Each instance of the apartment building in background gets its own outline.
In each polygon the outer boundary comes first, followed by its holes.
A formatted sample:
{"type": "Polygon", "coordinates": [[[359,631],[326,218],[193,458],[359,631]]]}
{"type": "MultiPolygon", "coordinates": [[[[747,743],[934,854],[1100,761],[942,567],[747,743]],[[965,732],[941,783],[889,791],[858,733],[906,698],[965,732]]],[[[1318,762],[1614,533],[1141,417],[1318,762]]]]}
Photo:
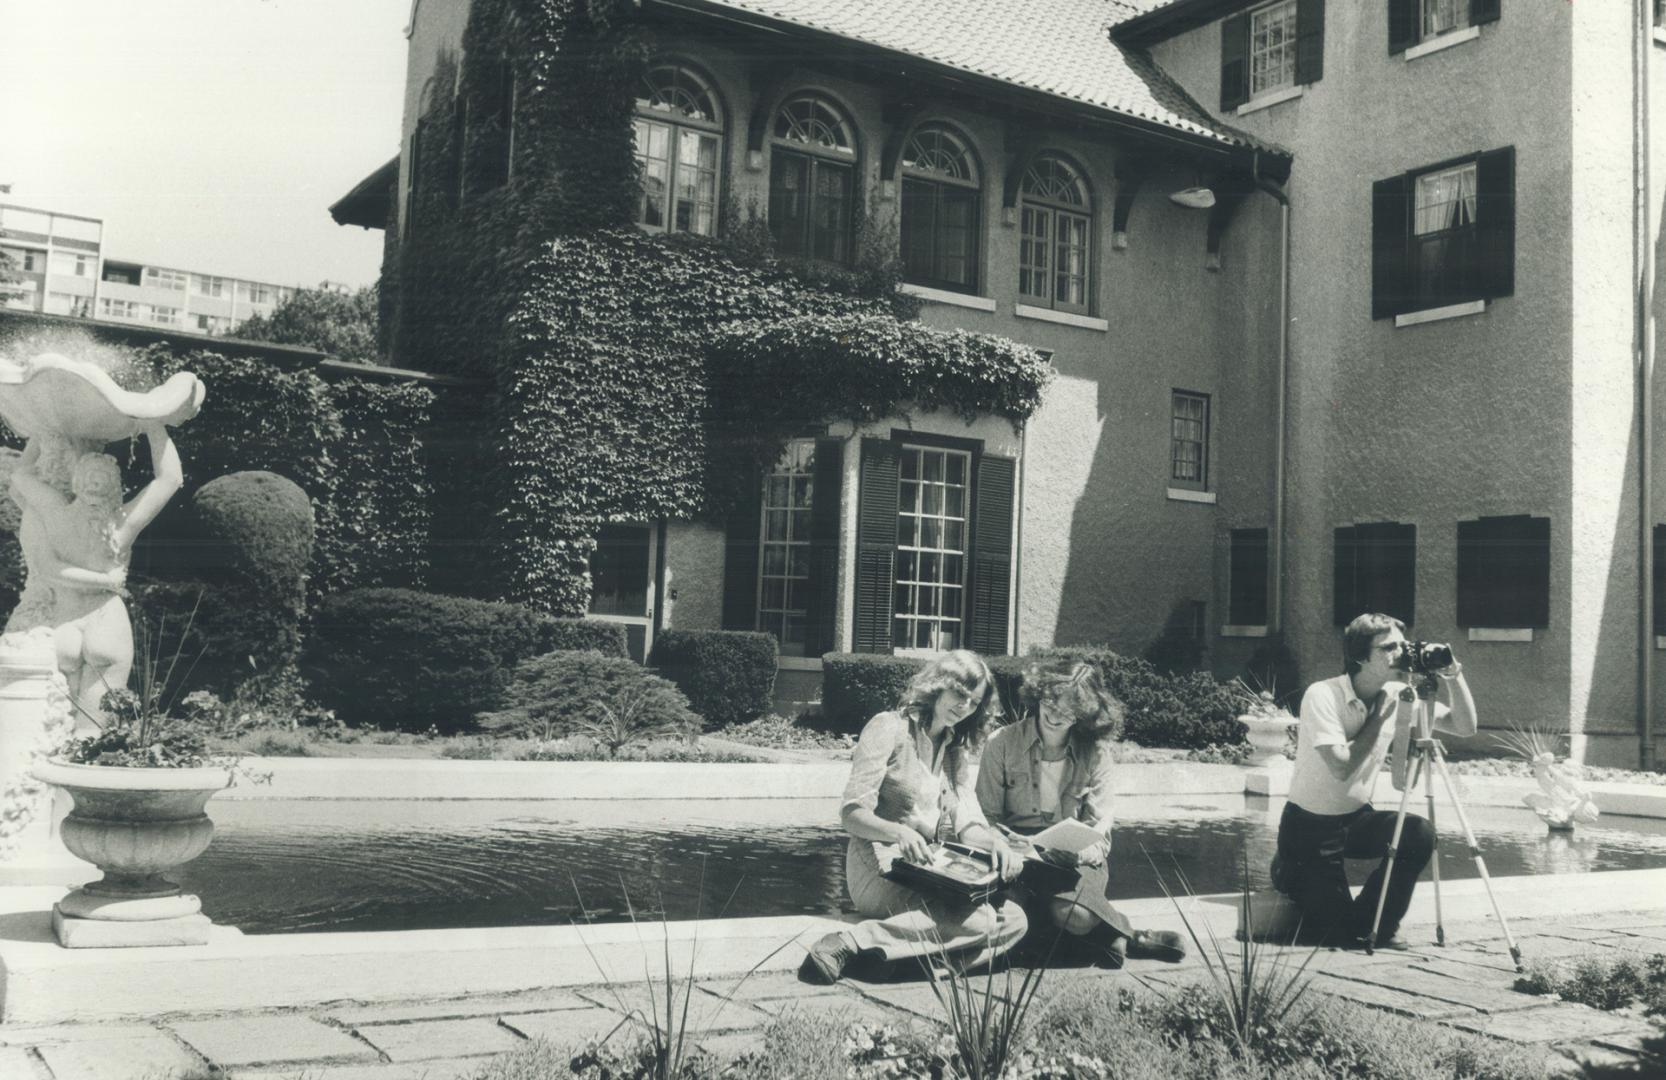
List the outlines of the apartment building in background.
{"type": "Polygon", "coordinates": [[[224,335],[253,315],[269,316],[296,291],[295,287],[107,257],[103,253],[103,220],[0,203],[0,250],[9,256],[19,280],[6,288],[4,307],[128,324],[173,328],[197,334],[224,335]]]}

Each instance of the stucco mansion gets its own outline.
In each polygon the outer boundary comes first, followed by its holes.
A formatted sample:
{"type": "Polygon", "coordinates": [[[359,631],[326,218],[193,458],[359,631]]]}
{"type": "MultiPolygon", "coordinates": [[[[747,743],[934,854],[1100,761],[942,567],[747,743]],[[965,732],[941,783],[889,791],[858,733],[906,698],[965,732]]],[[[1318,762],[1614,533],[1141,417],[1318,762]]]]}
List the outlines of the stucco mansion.
{"type": "MultiPolygon", "coordinates": [[[[1041,349],[1055,372],[1040,409],[1021,426],[924,412],[808,433],[790,446],[741,521],[658,520],[609,525],[593,562],[594,613],[630,623],[638,653],[665,627],[769,630],[779,638],[783,684],[813,679],[824,651],[922,652],[965,645],[1006,652],[1092,641],[1138,655],[1163,633],[1192,640],[1217,674],[1236,674],[1258,649],[1282,640],[1308,680],[1340,671],[1339,626],[1364,609],[1399,615],[1417,638],[1455,643],[1488,728],[1519,724],[1570,732],[1575,755],[1610,765],[1658,759],[1664,637],[1658,546],[1666,541],[1652,356],[1665,162],[1655,159],[1666,57],[1651,0],[1569,3],[1510,0],[910,0],[641,0],[630,8],[648,49],[633,113],[641,230],[719,235],[733,219],[724,206],[753,207],[781,255],[849,264],[860,222],[879,221],[928,326],[993,333],[1041,349]]],[[[400,155],[331,208],[339,222],[387,229],[388,274],[408,256],[421,159],[463,155],[448,214],[488,214],[542,129],[517,122],[527,77],[515,21],[560,4],[482,0],[414,0],[400,155]]],[[[395,295],[384,312],[395,364],[411,367],[415,312],[395,295]]]]}

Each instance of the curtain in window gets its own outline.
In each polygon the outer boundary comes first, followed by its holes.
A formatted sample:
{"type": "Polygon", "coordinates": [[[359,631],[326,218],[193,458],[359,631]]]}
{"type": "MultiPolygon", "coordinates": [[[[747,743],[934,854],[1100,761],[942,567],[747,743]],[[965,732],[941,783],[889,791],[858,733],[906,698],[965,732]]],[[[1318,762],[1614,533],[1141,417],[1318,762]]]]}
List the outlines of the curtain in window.
{"type": "Polygon", "coordinates": [[[1418,235],[1473,224],[1476,216],[1476,170],[1472,167],[1466,167],[1418,179],[1415,231],[1418,235]]]}

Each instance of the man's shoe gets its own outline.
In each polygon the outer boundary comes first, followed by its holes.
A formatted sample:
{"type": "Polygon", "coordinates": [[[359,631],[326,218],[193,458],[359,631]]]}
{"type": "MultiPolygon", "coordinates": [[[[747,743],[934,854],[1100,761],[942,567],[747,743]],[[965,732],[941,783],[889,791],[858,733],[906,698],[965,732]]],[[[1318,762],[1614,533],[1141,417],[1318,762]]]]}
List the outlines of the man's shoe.
{"type": "Polygon", "coordinates": [[[800,978],[807,982],[823,985],[833,984],[841,978],[847,965],[858,954],[859,950],[853,938],[846,932],[835,932],[824,936],[811,947],[804,959],[799,970],[800,978]]]}
{"type": "Polygon", "coordinates": [[[1294,883],[1290,880],[1289,868],[1276,852],[1271,861],[1269,872],[1270,881],[1274,890],[1287,896],[1292,896],[1294,883]]]}
{"type": "Polygon", "coordinates": [[[1153,959],[1174,962],[1182,960],[1186,955],[1185,942],[1178,933],[1170,931],[1151,931],[1139,930],[1134,932],[1128,943],[1127,956],[1138,959],[1153,959]]]}
{"type": "Polygon", "coordinates": [[[1128,939],[1119,934],[1110,940],[1096,942],[1100,945],[1099,961],[1102,966],[1114,970],[1121,969],[1125,964],[1128,953],[1128,939]]]}

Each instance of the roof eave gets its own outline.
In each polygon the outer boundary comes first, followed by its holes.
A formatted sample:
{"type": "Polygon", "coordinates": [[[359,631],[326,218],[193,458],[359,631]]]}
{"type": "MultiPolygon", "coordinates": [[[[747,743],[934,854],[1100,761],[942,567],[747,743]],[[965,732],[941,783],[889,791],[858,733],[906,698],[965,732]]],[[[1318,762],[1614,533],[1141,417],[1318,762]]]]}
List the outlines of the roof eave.
{"type": "Polygon", "coordinates": [[[1146,47],[1198,28],[1252,6],[1261,0],[1175,0],[1173,2],[1113,25],[1110,31],[1112,39],[1124,45],[1146,47]]]}
{"type": "Polygon", "coordinates": [[[385,228],[392,203],[393,193],[399,170],[400,156],[396,155],[358,183],[346,194],[328,208],[329,214],[338,225],[357,225],[364,228],[385,228]]]}

